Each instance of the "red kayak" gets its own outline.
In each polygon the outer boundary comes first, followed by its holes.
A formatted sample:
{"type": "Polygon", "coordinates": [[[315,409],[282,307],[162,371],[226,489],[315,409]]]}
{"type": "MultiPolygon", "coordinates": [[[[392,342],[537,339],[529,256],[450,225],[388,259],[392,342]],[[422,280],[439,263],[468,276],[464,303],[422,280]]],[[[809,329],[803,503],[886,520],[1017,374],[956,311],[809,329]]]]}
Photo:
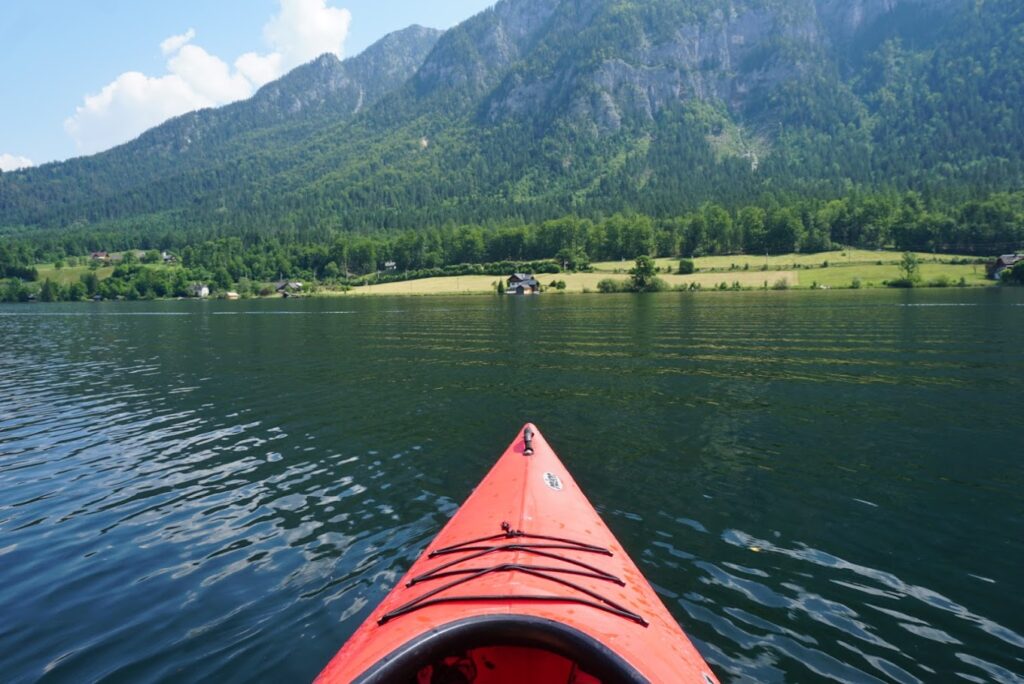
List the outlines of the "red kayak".
{"type": "Polygon", "coordinates": [[[602,520],[538,430],[529,424],[403,578],[318,676],[317,682],[443,684],[651,682],[715,684],[716,678],[602,520]]]}

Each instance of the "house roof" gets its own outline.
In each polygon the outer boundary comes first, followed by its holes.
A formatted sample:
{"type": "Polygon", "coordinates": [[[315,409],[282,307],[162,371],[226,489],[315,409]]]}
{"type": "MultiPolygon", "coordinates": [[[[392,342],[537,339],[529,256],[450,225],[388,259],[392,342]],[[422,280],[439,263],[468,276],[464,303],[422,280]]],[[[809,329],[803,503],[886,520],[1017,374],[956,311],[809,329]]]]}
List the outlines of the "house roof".
{"type": "Polygon", "coordinates": [[[508,278],[509,285],[521,283],[526,283],[524,284],[539,286],[539,282],[532,274],[516,273],[508,278]]]}
{"type": "Polygon", "coordinates": [[[1024,261],[1024,255],[1013,254],[1009,254],[1000,256],[997,260],[997,264],[1008,265],[1013,265],[1021,261],[1024,261]]]}

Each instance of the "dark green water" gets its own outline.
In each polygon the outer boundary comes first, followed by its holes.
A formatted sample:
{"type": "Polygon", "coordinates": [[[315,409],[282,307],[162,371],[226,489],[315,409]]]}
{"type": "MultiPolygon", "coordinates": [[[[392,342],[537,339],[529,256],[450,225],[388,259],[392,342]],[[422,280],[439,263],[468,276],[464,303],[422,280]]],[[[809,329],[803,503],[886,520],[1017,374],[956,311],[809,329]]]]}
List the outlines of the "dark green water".
{"type": "Polygon", "coordinates": [[[920,291],[512,298],[403,299],[11,306],[0,310],[0,678],[7,682],[310,680],[380,599],[529,419],[537,423],[723,681],[1020,682],[1024,673],[1024,465],[1020,459],[1024,404],[1024,291],[920,291]]]}

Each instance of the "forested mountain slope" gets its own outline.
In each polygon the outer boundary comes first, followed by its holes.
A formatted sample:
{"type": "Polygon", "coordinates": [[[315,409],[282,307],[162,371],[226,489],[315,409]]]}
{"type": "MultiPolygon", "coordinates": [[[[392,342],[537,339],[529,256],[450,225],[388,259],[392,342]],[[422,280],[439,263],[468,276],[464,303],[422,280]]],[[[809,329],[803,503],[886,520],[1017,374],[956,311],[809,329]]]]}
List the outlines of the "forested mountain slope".
{"type": "Polygon", "coordinates": [[[513,219],[538,220],[570,213],[597,215],[633,210],[656,216],[688,211],[711,199],[729,207],[793,197],[833,197],[866,191],[915,189],[926,195],[957,199],[1020,188],[1024,170],[1024,5],[1017,0],[505,0],[440,36],[414,28],[343,64],[323,58],[266,87],[248,102],[180,117],[107,154],[0,176],[0,226],[144,231],[181,234],[315,233],[340,229],[367,231],[513,219]],[[390,65],[389,78],[378,78],[381,62],[390,65]]]}
{"type": "Polygon", "coordinates": [[[0,177],[0,224],[53,226],[95,221],[187,206],[207,192],[231,194],[244,177],[274,173],[271,167],[247,168],[253,161],[253,151],[268,148],[286,150],[324,127],[350,120],[401,86],[414,74],[441,34],[438,30],[414,26],[388,35],[357,56],[343,61],[328,53],[260,89],[251,99],[214,109],[205,109],[179,116],[110,151],[0,177]]]}

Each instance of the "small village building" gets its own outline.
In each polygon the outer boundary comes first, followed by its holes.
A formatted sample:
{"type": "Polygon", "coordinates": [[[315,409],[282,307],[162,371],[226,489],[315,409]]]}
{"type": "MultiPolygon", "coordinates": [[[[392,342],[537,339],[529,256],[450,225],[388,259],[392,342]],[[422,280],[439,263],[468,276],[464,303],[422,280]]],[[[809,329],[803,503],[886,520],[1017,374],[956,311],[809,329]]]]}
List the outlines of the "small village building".
{"type": "Polygon", "coordinates": [[[240,300],[240,294],[234,291],[230,291],[225,294],[226,299],[231,300],[240,300]]]}
{"type": "Polygon", "coordinates": [[[194,283],[189,288],[189,292],[191,296],[199,298],[207,298],[210,294],[210,289],[206,284],[200,283],[194,283]]]}
{"type": "Polygon", "coordinates": [[[397,263],[394,261],[388,261],[384,263],[385,270],[389,272],[393,272],[397,270],[397,263]]]}
{"type": "Polygon", "coordinates": [[[532,274],[516,273],[509,277],[507,281],[506,294],[519,295],[528,295],[540,293],[541,289],[540,283],[532,274]]]}
{"type": "Polygon", "coordinates": [[[94,251],[90,255],[93,260],[102,261],[106,262],[110,260],[110,256],[108,252],[104,251],[94,251]]]}
{"type": "Polygon", "coordinates": [[[995,262],[989,265],[989,274],[992,279],[999,280],[1005,271],[1014,267],[1019,263],[1024,261],[1024,255],[1020,254],[1007,254],[997,258],[995,262]]]}
{"type": "Polygon", "coordinates": [[[164,264],[169,264],[177,262],[177,257],[173,254],[165,250],[161,252],[161,258],[164,264]]]}
{"type": "Polygon", "coordinates": [[[303,283],[298,281],[281,281],[275,284],[275,291],[285,297],[289,297],[299,293],[303,290],[303,283]]]}

